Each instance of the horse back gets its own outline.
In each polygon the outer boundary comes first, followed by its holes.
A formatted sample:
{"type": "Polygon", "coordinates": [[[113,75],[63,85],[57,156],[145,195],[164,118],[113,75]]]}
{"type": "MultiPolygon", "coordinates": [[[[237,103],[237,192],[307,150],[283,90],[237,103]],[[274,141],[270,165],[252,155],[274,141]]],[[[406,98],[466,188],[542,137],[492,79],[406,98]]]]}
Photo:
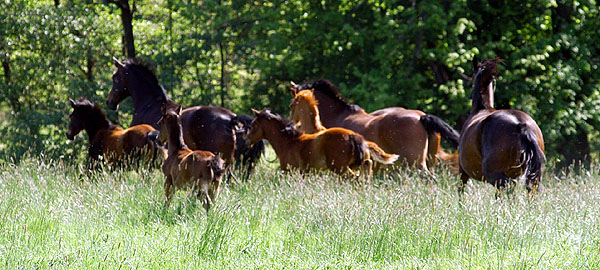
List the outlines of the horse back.
{"type": "Polygon", "coordinates": [[[230,164],[233,159],[233,152],[235,148],[234,119],[236,115],[230,111],[221,107],[211,106],[196,106],[185,109],[181,115],[184,140],[187,146],[194,150],[203,150],[222,154],[225,160],[230,164]]]}

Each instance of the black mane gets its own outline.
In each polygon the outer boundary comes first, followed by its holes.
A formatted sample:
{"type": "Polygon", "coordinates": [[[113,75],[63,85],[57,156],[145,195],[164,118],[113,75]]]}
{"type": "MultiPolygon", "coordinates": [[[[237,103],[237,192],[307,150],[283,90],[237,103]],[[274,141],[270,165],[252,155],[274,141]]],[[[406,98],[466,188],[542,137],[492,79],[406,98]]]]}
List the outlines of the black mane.
{"type": "Polygon", "coordinates": [[[152,66],[151,64],[147,63],[144,62],[136,58],[131,58],[124,61],[125,68],[134,68],[143,72],[147,74],[150,79],[152,84],[154,84],[159,85],[166,97],[166,91],[159,82],[158,79],[156,71],[152,66]]]}
{"type": "Polygon", "coordinates": [[[350,103],[341,96],[339,87],[335,85],[330,81],[325,79],[321,79],[313,82],[314,83],[306,83],[300,86],[298,90],[312,89],[333,99],[338,101],[342,104],[348,109],[354,111],[359,111],[361,108],[357,105],[350,103]]]}
{"type": "Polygon", "coordinates": [[[284,134],[295,138],[303,134],[303,132],[299,131],[296,127],[294,122],[286,118],[281,117],[280,115],[271,113],[269,109],[262,109],[257,117],[258,118],[263,118],[269,120],[275,120],[283,125],[283,127],[282,131],[284,134]]]}

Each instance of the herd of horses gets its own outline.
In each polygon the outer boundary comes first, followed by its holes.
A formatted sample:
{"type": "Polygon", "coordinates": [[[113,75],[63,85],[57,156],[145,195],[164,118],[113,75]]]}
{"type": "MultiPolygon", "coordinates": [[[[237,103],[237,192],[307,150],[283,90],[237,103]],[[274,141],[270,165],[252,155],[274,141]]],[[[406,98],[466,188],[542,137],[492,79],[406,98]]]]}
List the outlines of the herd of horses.
{"type": "Polygon", "coordinates": [[[183,107],[169,99],[152,68],[134,59],[122,61],[114,58],[113,86],[106,101],[108,108],[117,110],[120,102],[130,96],[133,104],[133,118],[129,129],[123,129],[111,123],[99,105],[83,98],[78,101],[68,99],[73,109],[66,137],[72,140],[83,129],[88,135],[90,164],[97,164],[100,158],[111,164],[118,164],[127,160],[162,164],[162,170],[166,178],[164,185],[167,206],[176,189],[191,188],[207,211],[218,197],[224,174],[234,178],[231,167],[238,165],[244,168],[244,178],[249,177],[265,148],[265,140],[271,144],[279,160],[281,169],[305,172],[312,170],[330,170],[344,177],[371,176],[373,171],[384,172],[383,168],[403,164],[416,167],[426,173],[440,160],[456,168],[461,176],[460,193],[470,178],[490,183],[500,190],[513,187],[518,177],[525,175],[527,191],[534,192],[540,184],[545,157],[542,133],[533,119],[521,110],[494,110],[495,79],[500,58],[473,61],[472,109],[460,133],[437,116],[395,106],[368,113],[355,104],[350,104],[341,96],[339,88],[326,79],[300,85],[291,82],[290,119],[271,113],[268,109],[252,110],[254,116],[236,114],[222,107],[212,106],[183,107]],[[441,146],[442,138],[456,149],[452,154],[446,153],[441,146]]]}

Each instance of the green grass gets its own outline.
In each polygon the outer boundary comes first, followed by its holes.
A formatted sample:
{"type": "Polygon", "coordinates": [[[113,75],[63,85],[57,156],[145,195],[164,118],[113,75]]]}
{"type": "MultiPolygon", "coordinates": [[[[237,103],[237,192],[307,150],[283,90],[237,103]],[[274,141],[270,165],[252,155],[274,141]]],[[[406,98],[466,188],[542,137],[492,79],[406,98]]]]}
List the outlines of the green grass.
{"type": "Polygon", "coordinates": [[[438,183],[431,183],[418,173],[405,170],[377,178],[371,184],[342,181],[331,175],[287,175],[263,164],[249,182],[226,185],[213,210],[207,215],[199,203],[189,199],[186,192],[178,192],[167,212],[163,211],[163,175],[159,170],[143,171],[100,171],[81,181],[80,169],[57,162],[45,162],[35,159],[24,159],[20,164],[0,164],[0,269],[67,268],[96,269],[166,269],[211,268],[231,269],[369,269],[376,268],[443,269],[600,269],[600,168],[595,168],[577,175],[565,176],[546,175],[544,191],[530,200],[521,183],[512,196],[495,199],[493,187],[480,183],[470,183],[462,200],[456,193],[457,177],[446,171],[437,171],[438,183]]]}

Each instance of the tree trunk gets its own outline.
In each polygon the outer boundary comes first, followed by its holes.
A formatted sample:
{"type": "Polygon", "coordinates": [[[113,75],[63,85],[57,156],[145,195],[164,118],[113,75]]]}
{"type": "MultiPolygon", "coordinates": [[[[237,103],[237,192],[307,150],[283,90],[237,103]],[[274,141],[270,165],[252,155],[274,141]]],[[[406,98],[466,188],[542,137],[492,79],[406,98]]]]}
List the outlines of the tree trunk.
{"type": "Polygon", "coordinates": [[[224,107],[224,102],[226,91],[226,86],[225,73],[226,75],[225,66],[226,66],[225,59],[224,51],[223,47],[222,42],[219,42],[218,46],[219,46],[220,57],[221,63],[221,69],[220,88],[221,92],[220,93],[220,101],[221,107],[224,107]]]}
{"type": "Polygon", "coordinates": [[[93,82],[94,80],[93,71],[95,63],[95,61],[93,57],[90,52],[87,58],[87,63],[86,61],[87,66],[86,73],[86,78],[89,82],[93,82]]]}
{"type": "Polygon", "coordinates": [[[133,16],[133,12],[129,4],[129,0],[119,0],[117,1],[109,1],[116,5],[120,8],[121,12],[121,17],[123,28],[123,37],[124,45],[128,58],[135,58],[135,51],[133,31],[132,24],[133,16]]]}
{"type": "MultiPolygon", "coordinates": [[[[18,96],[19,96],[16,92],[16,90],[12,84],[10,64],[10,61],[8,56],[4,57],[3,57],[1,61],[3,72],[4,81],[8,88],[8,96],[7,98],[13,111],[16,112],[20,112],[21,110],[21,105],[18,100],[18,96]]],[[[1,45],[0,48],[1,50],[1,45]]]]}

